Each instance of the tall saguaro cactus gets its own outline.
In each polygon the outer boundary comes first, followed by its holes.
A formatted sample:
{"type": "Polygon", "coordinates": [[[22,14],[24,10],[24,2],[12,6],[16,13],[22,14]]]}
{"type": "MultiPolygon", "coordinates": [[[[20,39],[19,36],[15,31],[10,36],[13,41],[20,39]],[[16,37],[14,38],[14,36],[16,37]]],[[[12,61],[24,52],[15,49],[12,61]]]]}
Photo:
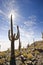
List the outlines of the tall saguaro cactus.
{"type": "Polygon", "coordinates": [[[15,50],[14,46],[15,48],[14,44],[15,40],[18,40],[19,38],[19,27],[17,25],[17,35],[15,35],[15,32],[13,35],[13,25],[12,18],[12,14],[11,16],[11,30],[8,31],[8,35],[9,39],[11,42],[11,56],[10,65],[16,65],[15,56],[15,50]]]}

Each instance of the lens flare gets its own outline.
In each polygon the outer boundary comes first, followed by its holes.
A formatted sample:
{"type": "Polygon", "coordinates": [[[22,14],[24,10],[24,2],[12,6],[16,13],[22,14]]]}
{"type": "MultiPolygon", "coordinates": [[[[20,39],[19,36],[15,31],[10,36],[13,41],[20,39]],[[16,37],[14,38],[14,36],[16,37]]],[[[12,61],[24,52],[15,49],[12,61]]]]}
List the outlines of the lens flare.
{"type": "Polygon", "coordinates": [[[12,16],[13,22],[15,19],[15,12],[12,10],[9,15],[9,20],[11,18],[11,14],[12,16]]]}

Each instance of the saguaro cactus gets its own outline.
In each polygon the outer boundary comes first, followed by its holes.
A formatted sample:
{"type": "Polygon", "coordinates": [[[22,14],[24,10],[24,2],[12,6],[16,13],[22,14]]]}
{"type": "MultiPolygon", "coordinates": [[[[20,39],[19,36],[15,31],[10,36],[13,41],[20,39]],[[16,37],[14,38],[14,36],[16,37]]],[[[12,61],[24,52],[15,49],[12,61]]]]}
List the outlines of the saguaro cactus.
{"type": "Polygon", "coordinates": [[[19,40],[19,52],[21,50],[21,46],[20,37],[19,40]]]}
{"type": "Polygon", "coordinates": [[[11,17],[11,30],[8,31],[8,35],[9,39],[11,42],[11,56],[10,65],[16,65],[15,56],[15,47],[14,49],[15,45],[14,47],[14,41],[19,39],[19,27],[17,25],[17,35],[15,35],[15,32],[13,35],[13,25],[12,18],[12,14],[11,17]]]}
{"type": "Polygon", "coordinates": [[[21,51],[21,46],[20,35],[20,31],[19,33],[19,51],[21,51]]]}

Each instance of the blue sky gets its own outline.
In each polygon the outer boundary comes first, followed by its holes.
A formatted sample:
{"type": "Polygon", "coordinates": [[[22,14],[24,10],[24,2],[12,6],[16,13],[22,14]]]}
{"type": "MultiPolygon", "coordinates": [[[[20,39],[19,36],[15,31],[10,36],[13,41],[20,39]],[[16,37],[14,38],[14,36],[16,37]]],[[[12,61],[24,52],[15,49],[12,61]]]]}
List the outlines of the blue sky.
{"type": "MultiPolygon", "coordinates": [[[[17,32],[16,26],[18,25],[20,30],[20,33],[21,37],[20,35],[22,46],[22,47],[26,47],[29,42],[30,45],[33,41],[34,38],[35,42],[37,40],[41,40],[41,32],[43,32],[43,0],[0,0],[0,41],[1,49],[0,50],[5,50],[9,48],[10,46],[10,42],[8,38],[8,31],[10,28],[10,18],[9,17],[12,12],[13,14],[11,15],[14,15],[13,25],[14,27],[14,33],[18,33],[17,32]]],[[[17,48],[19,43],[18,42],[17,40],[15,43],[15,48],[17,48]]]]}

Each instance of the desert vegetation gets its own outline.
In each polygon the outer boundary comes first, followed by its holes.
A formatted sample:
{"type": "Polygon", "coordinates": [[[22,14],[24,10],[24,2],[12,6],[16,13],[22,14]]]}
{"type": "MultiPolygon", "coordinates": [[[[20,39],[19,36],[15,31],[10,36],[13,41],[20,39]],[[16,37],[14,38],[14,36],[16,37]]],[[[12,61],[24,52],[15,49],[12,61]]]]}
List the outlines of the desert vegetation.
{"type": "MultiPolygon", "coordinates": [[[[20,64],[25,65],[25,64],[32,64],[32,65],[35,65],[36,64],[36,65],[43,65],[43,42],[41,41],[40,42],[35,42],[37,44],[35,45],[35,49],[34,49],[34,43],[30,45],[28,48],[21,48],[21,52],[19,51],[19,49],[17,49],[15,50],[15,57],[16,57],[17,64],[18,63],[18,59],[20,64]],[[22,62],[22,58],[21,57],[23,57],[23,61],[24,61],[24,63],[22,62]],[[40,51],[40,50],[42,50],[40,51]],[[26,63],[24,64],[24,63],[26,63]],[[21,53],[21,54],[20,53],[21,53]]],[[[10,64],[10,59],[12,58],[10,56],[11,55],[10,49],[8,49],[7,51],[0,52],[0,65],[7,65],[8,64],[9,65],[10,64]]],[[[19,65],[19,64],[18,64],[19,65]]]]}

